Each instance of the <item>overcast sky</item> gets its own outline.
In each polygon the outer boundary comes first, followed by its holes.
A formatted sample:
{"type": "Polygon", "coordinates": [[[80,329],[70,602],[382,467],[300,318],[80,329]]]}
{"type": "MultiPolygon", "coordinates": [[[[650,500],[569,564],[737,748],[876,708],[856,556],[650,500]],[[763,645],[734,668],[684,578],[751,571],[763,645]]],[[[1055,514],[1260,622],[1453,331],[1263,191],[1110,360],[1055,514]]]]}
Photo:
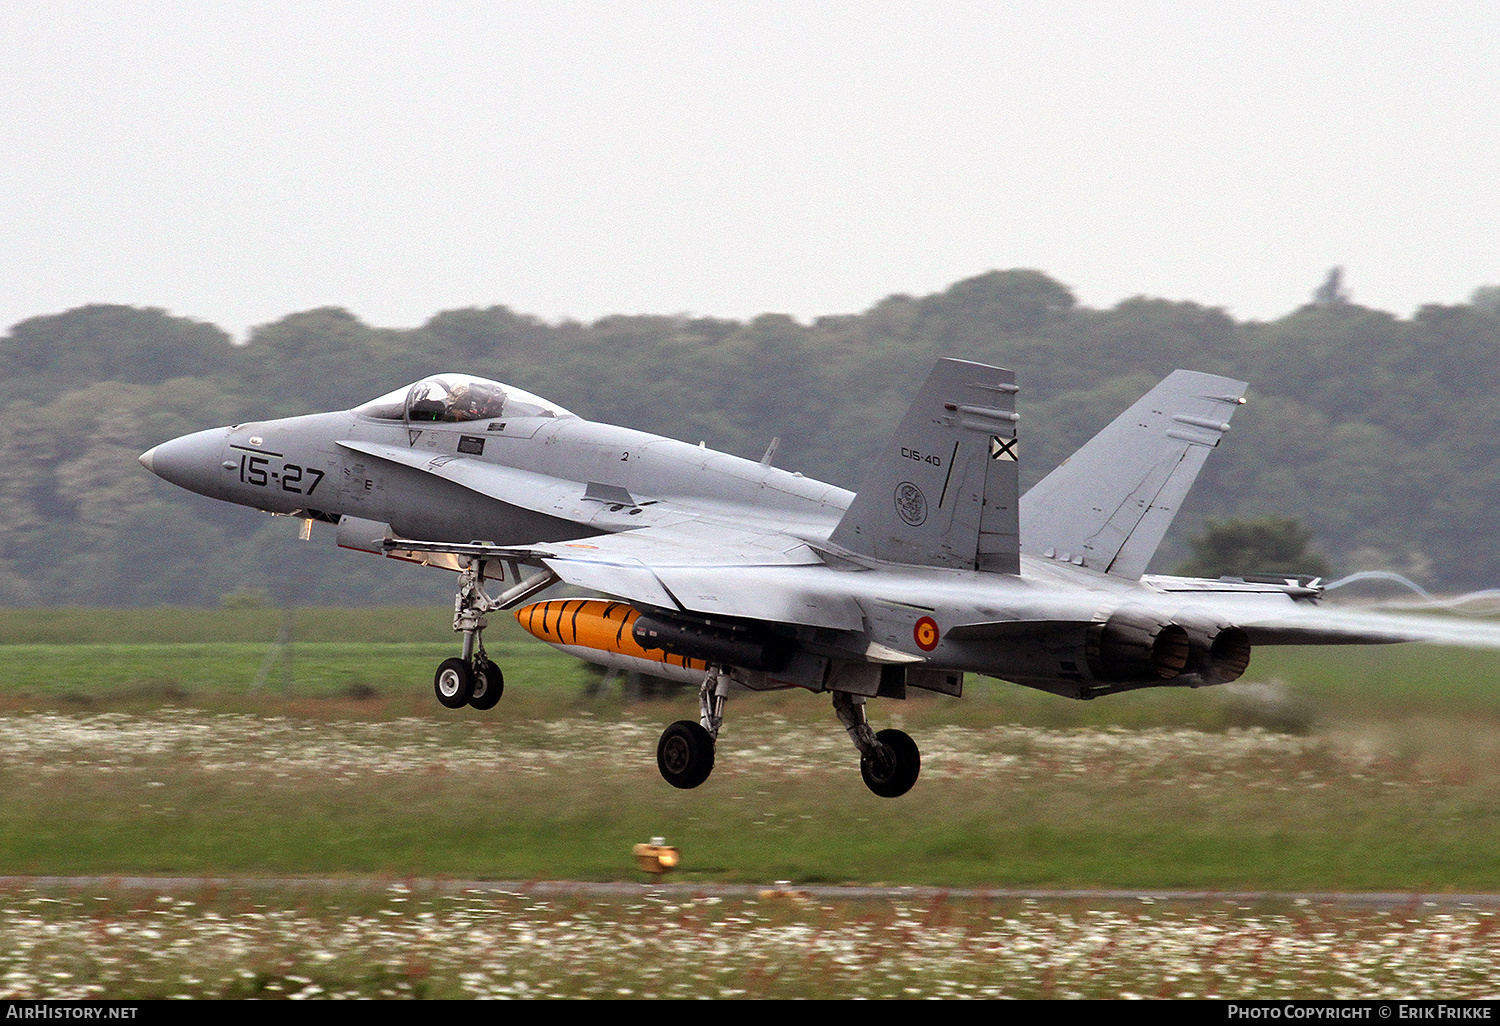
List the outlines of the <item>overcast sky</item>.
{"type": "Polygon", "coordinates": [[[1500,283],[1500,4],[1104,2],[475,2],[0,2],[0,325],[94,301],[158,306],[235,331],[319,305],[343,305],[373,325],[414,326],[441,309],[502,304],[551,319],[620,313],[793,314],[803,318],[860,311],[892,292],[923,294],[992,268],[1037,267],[1095,307],[1140,294],[1220,305],[1239,318],[1273,318],[1296,308],[1335,264],[1357,302],[1405,315],[1424,302],[1463,302],[1477,285],[1500,283]]]}

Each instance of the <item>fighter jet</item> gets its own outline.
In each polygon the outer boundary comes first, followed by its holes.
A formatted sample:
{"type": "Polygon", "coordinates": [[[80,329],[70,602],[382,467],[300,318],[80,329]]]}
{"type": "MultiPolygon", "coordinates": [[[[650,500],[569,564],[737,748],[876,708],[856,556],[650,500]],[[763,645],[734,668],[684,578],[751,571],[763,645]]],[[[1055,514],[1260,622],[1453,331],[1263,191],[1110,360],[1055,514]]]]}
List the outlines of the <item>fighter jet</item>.
{"type": "Polygon", "coordinates": [[[490,709],[503,693],[503,676],[482,645],[488,614],[512,608],[523,629],[555,647],[596,663],[699,684],[699,717],[668,725],[657,746],[659,772],[675,788],[694,788],[709,778],[729,694],[795,687],[826,694],[858,751],[863,780],[878,796],[904,795],[918,779],[921,759],[917,744],[900,729],[874,730],[866,716],[868,699],[903,699],[912,687],[960,697],[966,674],[982,674],[1079,700],[1146,687],[1197,687],[1235,681],[1258,644],[1390,643],[1412,635],[1297,615],[1322,595],[1321,582],[1305,577],[1213,580],[1147,575],[1147,566],[1208,455],[1224,438],[1247,385],[1225,377],[1181,370],[1170,375],[1024,495],[1018,497],[1017,387],[1013,373],[977,362],[940,359],[856,493],[758,462],[626,428],[591,422],[520,388],[461,374],[437,374],[346,411],[221,427],[164,442],[139,457],[146,469],[184,489],[267,511],[336,525],[339,545],[459,572],[453,629],[462,634],[462,653],[437,667],[433,687],[443,706],[490,709]],[[560,582],[595,597],[534,599],[560,582]]]}

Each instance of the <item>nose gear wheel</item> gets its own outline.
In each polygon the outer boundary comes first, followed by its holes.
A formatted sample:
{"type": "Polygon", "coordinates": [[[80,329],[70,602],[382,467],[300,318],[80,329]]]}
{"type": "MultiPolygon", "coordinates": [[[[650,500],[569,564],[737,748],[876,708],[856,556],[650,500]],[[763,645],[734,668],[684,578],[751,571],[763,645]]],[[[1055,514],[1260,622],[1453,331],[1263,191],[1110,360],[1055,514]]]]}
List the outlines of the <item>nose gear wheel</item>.
{"type": "Polygon", "coordinates": [[[454,709],[461,708],[468,704],[474,689],[474,675],[466,661],[460,658],[450,658],[441,663],[434,677],[434,687],[437,699],[445,708],[454,709]]]}
{"type": "Polygon", "coordinates": [[[499,667],[492,661],[484,657],[473,672],[474,686],[468,702],[470,707],[480,710],[487,710],[493,708],[503,695],[504,685],[503,675],[499,667]]]}

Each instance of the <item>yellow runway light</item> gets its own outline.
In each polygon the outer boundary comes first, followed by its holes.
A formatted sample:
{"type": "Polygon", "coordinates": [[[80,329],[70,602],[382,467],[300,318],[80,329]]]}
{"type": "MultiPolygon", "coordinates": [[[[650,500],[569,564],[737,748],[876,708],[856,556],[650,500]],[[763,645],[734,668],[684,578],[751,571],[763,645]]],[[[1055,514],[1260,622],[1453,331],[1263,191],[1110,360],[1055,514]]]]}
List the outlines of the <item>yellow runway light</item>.
{"type": "Polygon", "coordinates": [[[636,844],[633,848],[633,854],[639,869],[649,874],[660,875],[675,869],[680,862],[680,851],[675,847],[666,845],[663,837],[655,837],[648,843],[636,844]]]}

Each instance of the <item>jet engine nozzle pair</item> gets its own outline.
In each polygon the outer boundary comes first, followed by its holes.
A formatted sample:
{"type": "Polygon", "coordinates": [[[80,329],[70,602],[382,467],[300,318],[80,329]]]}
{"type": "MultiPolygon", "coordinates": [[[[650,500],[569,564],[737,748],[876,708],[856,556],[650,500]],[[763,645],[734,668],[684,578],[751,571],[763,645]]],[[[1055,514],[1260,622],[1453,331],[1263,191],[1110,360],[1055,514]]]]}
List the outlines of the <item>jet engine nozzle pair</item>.
{"type": "Polygon", "coordinates": [[[1225,623],[1188,618],[1167,620],[1139,611],[1121,610],[1089,631],[1087,653],[1089,668],[1098,680],[1113,682],[1168,682],[1191,676],[1193,684],[1212,685],[1236,681],[1248,666],[1252,646],[1244,629],[1225,623]]]}

